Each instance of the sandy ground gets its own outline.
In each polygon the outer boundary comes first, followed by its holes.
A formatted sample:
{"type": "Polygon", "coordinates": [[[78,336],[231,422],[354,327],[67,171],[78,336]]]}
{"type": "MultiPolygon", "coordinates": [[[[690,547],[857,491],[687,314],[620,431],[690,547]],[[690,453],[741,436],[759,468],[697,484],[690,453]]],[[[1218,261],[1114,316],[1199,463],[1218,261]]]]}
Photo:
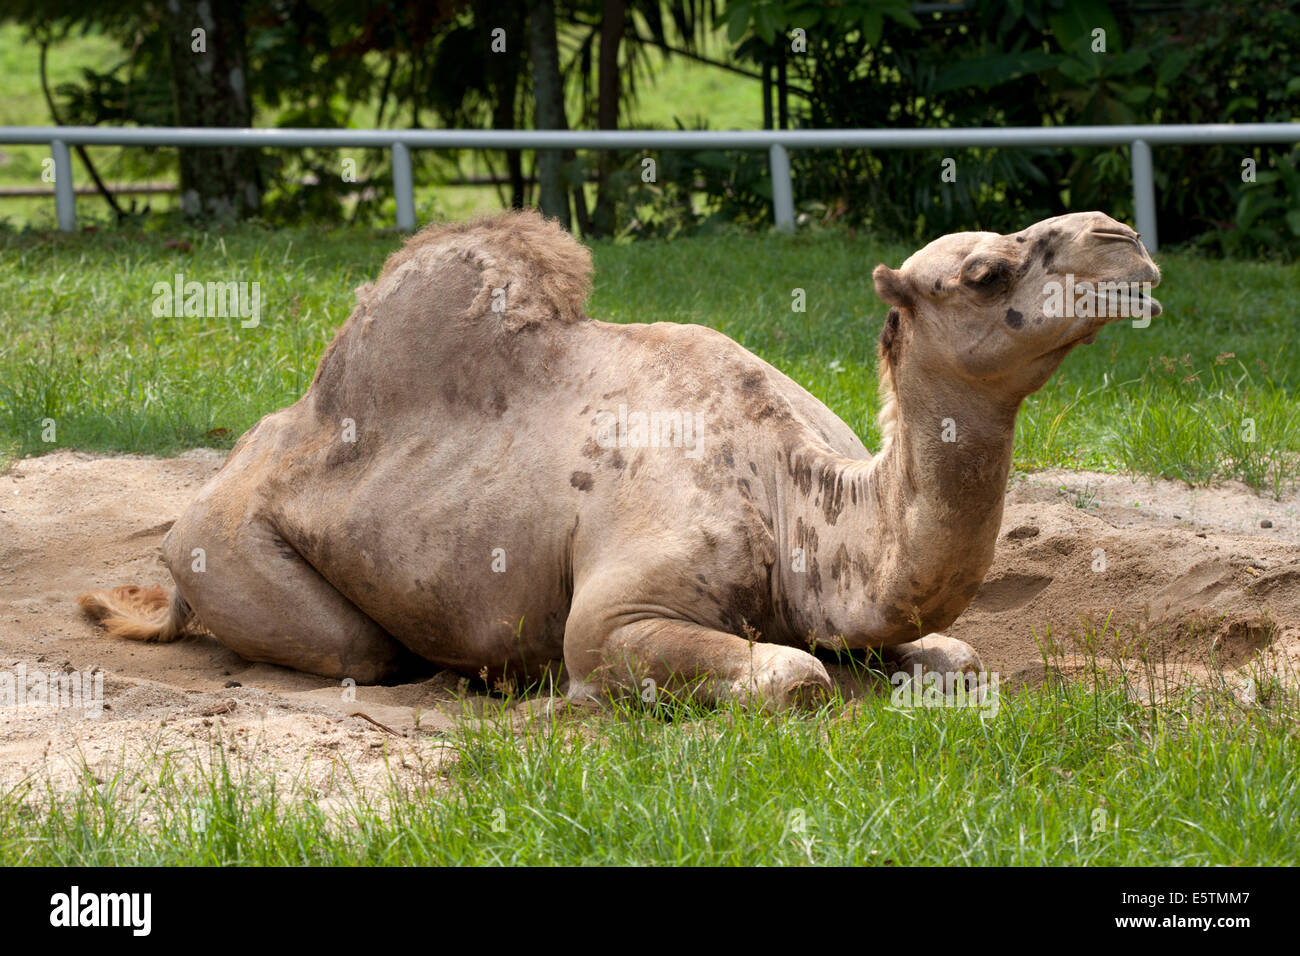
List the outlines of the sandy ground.
{"type": "MultiPolygon", "coordinates": [[[[210,639],[195,636],[169,645],[141,645],[110,639],[80,616],[73,597],[96,586],[168,581],[158,555],[161,537],[201,484],[219,467],[224,454],[201,449],[171,460],[64,452],[18,462],[0,477],[0,697],[5,673],[101,681],[103,710],[28,703],[0,707],[0,793],[22,781],[51,782],[62,791],[87,769],[102,783],[124,765],[207,767],[217,747],[242,765],[326,804],[392,779],[413,788],[437,787],[454,755],[443,740],[465,707],[491,706],[483,695],[458,695],[458,676],[447,673],[401,686],[345,689],[328,680],[243,660],[210,639]]],[[[1098,629],[1109,614],[1109,629],[1132,654],[1144,649],[1165,667],[1227,668],[1231,680],[1267,670],[1300,673],[1300,494],[1277,502],[1236,485],[1212,490],[1091,473],[1039,472],[1013,480],[994,566],[971,607],[948,632],[974,645],[1005,686],[1037,680],[1044,670],[1038,642],[1050,633],[1068,659],[1078,651],[1090,621],[1098,629]]]]}

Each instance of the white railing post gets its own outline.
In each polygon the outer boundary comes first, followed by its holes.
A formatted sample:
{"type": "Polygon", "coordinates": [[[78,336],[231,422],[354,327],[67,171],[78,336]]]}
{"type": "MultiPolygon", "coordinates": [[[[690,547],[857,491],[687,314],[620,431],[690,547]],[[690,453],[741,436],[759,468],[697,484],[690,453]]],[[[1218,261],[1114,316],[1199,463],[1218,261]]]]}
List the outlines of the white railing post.
{"type": "Polygon", "coordinates": [[[794,210],[791,171],[788,152],[782,144],[776,143],[771,145],[769,152],[775,226],[780,231],[789,233],[794,231],[794,210]]]}
{"type": "Polygon", "coordinates": [[[1131,162],[1134,198],[1135,229],[1143,237],[1143,241],[1149,253],[1154,254],[1158,249],[1155,190],[1151,148],[1145,140],[1137,139],[1131,143],[1131,162]]]}
{"type": "Polygon", "coordinates": [[[415,231],[416,219],[413,190],[413,181],[409,149],[404,143],[396,142],[392,144],[392,163],[393,185],[396,208],[396,222],[399,230],[408,232],[415,231]]]}
{"type": "Polygon", "coordinates": [[[63,140],[53,139],[50,144],[54,166],[56,211],[57,226],[61,231],[70,232],[76,230],[75,193],[72,172],[72,167],[69,148],[63,140]]]}

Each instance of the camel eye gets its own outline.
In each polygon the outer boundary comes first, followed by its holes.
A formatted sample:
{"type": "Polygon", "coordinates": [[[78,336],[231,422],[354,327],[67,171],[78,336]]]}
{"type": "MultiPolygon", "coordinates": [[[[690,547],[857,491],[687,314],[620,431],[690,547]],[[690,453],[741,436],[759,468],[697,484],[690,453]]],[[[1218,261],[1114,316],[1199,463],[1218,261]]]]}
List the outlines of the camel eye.
{"type": "Polygon", "coordinates": [[[1012,273],[1009,265],[1001,260],[991,260],[977,263],[965,271],[963,278],[964,283],[982,293],[996,293],[1004,290],[1010,283],[1012,273]]]}

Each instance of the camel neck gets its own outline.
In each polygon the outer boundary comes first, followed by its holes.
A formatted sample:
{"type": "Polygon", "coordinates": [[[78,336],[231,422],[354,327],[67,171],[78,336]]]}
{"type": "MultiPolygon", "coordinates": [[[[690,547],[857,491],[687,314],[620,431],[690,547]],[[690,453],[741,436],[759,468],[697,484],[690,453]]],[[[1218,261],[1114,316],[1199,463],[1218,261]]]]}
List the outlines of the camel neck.
{"type": "Polygon", "coordinates": [[[949,388],[941,398],[920,387],[898,393],[898,420],[882,451],[871,459],[858,460],[839,455],[817,442],[808,441],[790,450],[780,526],[785,564],[779,577],[785,623],[795,640],[806,641],[812,633],[823,643],[865,646],[911,639],[946,627],[969,604],[989,567],[1000,525],[1011,457],[1016,409],[989,400],[973,389],[965,393],[949,388]]]}

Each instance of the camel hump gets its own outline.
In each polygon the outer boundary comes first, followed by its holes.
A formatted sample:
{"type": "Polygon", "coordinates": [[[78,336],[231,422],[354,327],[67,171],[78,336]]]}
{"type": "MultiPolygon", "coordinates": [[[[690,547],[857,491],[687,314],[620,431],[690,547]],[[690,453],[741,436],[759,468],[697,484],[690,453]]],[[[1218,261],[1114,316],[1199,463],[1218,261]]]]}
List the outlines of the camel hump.
{"type": "Polygon", "coordinates": [[[497,319],[510,329],[551,321],[570,323],[586,320],[583,309],[591,286],[592,263],[590,251],[554,220],[544,218],[535,210],[527,209],[490,215],[461,223],[429,225],[407,240],[402,248],[389,257],[376,283],[359,288],[358,297],[363,305],[380,303],[413,273],[433,279],[453,264],[464,263],[479,273],[478,291],[468,307],[468,315],[497,319]]]}

